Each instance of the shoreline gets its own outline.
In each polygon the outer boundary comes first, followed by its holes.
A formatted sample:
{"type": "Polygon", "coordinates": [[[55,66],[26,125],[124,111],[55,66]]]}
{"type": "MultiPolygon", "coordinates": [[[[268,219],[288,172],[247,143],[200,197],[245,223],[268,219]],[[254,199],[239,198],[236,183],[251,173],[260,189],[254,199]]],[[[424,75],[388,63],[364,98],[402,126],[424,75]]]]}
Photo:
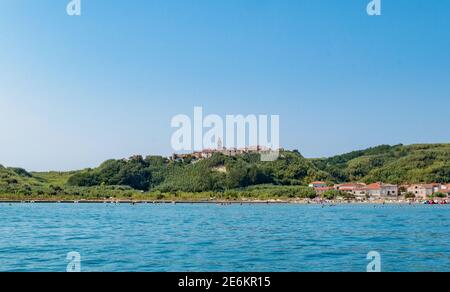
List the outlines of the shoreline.
{"type": "MultiPolygon", "coordinates": [[[[8,200],[0,199],[0,204],[133,204],[131,205],[140,204],[138,205],[145,204],[163,205],[172,204],[200,204],[231,205],[275,205],[280,204],[303,205],[424,205],[423,201],[402,201],[404,200],[394,201],[391,200],[387,201],[382,200],[368,201],[312,201],[300,200],[238,200],[234,201],[228,200],[210,200],[206,201],[198,200],[182,200],[178,201],[164,200],[38,200],[8,200]]],[[[449,205],[447,204],[433,204],[436,205],[449,205]]]]}

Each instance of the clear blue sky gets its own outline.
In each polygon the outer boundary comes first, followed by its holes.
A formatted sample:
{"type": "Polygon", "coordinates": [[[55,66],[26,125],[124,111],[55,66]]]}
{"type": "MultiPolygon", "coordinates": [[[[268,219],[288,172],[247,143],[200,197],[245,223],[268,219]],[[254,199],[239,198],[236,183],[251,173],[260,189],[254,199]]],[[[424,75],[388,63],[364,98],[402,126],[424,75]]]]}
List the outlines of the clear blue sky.
{"type": "Polygon", "coordinates": [[[31,170],[65,170],[96,166],[106,159],[127,157],[133,154],[170,154],[171,118],[177,114],[192,114],[193,106],[203,106],[206,114],[279,114],[281,121],[281,143],[285,148],[298,149],[307,157],[327,156],[380,144],[432,142],[450,142],[450,0],[382,0],[382,17],[369,17],[364,10],[369,0],[139,0],[132,1],[82,0],[82,17],[68,17],[65,12],[66,0],[2,0],[0,8],[0,164],[24,167],[31,170]]]}

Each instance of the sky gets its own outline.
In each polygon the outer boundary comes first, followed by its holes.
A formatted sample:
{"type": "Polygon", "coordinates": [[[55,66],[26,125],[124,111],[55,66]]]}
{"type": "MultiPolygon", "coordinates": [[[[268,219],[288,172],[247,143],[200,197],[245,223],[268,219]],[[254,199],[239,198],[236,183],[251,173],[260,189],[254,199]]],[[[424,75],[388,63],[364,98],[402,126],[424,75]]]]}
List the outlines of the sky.
{"type": "Polygon", "coordinates": [[[382,144],[450,142],[450,0],[382,0],[382,16],[370,16],[365,12],[369,0],[286,0],[82,0],[82,15],[70,17],[66,13],[67,0],[0,0],[0,165],[22,167],[34,171],[79,169],[96,166],[107,159],[128,157],[135,154],[170,155],[173,130],[170,124],[172,117],[179,114],[193,115],[194,106],[201,106],[206,114],[226,115],[231,114],[275,114],[280,116],[280,144],[286,149],[298,149],[305,157],[324,157],[382,144]]]}

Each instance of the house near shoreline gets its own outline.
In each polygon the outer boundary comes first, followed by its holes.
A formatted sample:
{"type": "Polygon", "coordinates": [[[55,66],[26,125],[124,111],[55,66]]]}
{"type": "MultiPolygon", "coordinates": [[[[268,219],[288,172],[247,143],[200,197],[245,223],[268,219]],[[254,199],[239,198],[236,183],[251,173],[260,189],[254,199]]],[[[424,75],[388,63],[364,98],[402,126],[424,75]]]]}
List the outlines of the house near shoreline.
{"type": "Polygon", "coordinates": [[[440,192],[445,193],[443,194],[447,194],[447,197],[450,197],[450,184],[445,184],[447,185],[442,185],[441,188],[440,192]]]}
{"type": "MultiPolygon", "coordinates": [[[[337,184],[332,187],[327,187],[321,186],[313,187],[318,195],[322,195],[324,193],[329,190],[336,190],[349,193],[353,195],[356,199],[375,198],[395,198],[399,196],[399,188],[397,185],[387,184],[380,182],[375,183],[367,185],[364,183],[357,182],[355,183],[349,183],[337,184]]],[[[315,181],[309,185],[311,186],[314,185],[315,181]]]]}
{"type": "Polygon", "coordinates": [[[365,183],[355,182],[339,184],[335,184],[334,186],[327,186],[325,182],[313,182],[308,185],[316,191],[317,195],[321,195],[330,190],[336,190],[352,194],[355,198],[359,199],[374,198],[372,199],[391,198],[397,198],[407,192],[414,194],[417,199],[426,199],[437,193],[442,193],[448,197],[450,197],[450,184],[441,184],[437,183],[405,185],[400,186],[392,184],[387,184],[382,182],[378,182],[367,185],[365,183]],[[401,188],[406,191],[401,192],[401,188]]]}
{"type": "Polygon", "coordinates": [[[450,196],[450,184],[445,184],[447,185],[443,185],[442,184],[441,189],[440,191],[444,193],[445,193],[449,194],[447,195],[450,196]]]}
{"type": "Polygon", "coordinates": [[[383,182],[379,182],[371,184],[370,184],[365,187],[368,196],[372,198],[394,198],[399,196],[399,189],[398,185],[389,184],[381,183],[383,182]]]}
{"type": "Polygon", "coordinates": [[[434,193],[434,185],[432,184],[414,184],[407,188],[407,192],[414,194],[416,197],[425,198],[426,198],[434,193]]]}
{"type": "Polygon", "coordinates": [[[334,189],[341,191],[346,192],[353,195],[357,198],[366,198],[367,194],[366,189],[365,189],[367,185],[363,183],[346,183],[342,184],[338,184],[334,186],[334,189]]]}
{"type": "Polygon", "coordinates": [[[368,198],[366,197],[375,198],[380,198],[397,197],[399,194],[397,185],[387,184],[381,182],[378,182],[367,185],[363,183],[349,183],[337,185],[335,186],[336,190],[347,192],[353,194],[357,198],[368,198]]]}
{"type": "Polygon", "coordinates": [[[448,197],[450,194],[450,184],[448,184],[442,185],[437,183],[433,183],[431,184],[414,184],[410,186],[407,188],[407,192],[414,194],[417,198],[427,199],[428,197],[433,195],[434,194],[439,192],[440,193],[447,194],[448,197]]]}

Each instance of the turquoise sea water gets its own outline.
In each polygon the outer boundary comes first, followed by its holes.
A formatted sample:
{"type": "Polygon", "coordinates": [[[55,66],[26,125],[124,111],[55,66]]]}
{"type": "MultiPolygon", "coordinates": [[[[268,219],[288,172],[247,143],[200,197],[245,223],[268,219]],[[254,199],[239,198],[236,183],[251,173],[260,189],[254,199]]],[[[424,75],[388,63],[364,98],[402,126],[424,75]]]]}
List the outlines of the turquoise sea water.
{"type": "Polygon", "coordinates": [[[66,254],[75,251],[81,253],[81,271],[366,271],[368,251],[380,252],[383,271],[450,271],[450,206],[344,205],[324,208],[314,205],[234,205],[228,206],[193,204],[161,205],[80,204],[0,204],[0,271],[66,271],[67,263],[66,254]]]}

